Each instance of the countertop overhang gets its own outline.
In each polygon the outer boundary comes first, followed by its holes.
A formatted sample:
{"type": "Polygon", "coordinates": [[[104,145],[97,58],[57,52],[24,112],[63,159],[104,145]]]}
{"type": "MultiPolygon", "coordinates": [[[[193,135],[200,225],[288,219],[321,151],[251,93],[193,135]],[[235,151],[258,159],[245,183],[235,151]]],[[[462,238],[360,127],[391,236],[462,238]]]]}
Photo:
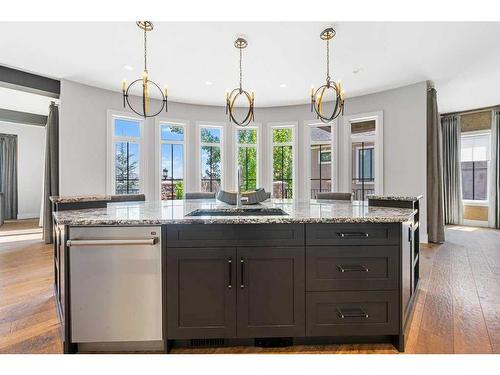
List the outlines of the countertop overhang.
{"type": "Polygon", "coordinates": [[[398,223],[410,220],[416,214],[416,210],[403,208],[383,207],[376,207],[368,206],[367,202],[353,201],[354,202],[327,200],[296,201],[289,199],[273,199],[256,205],[246,206],[250,209],[258,207],[279,208],[285,211],[287,215],[277,216],[187,216],[190,212],[201,209],[224,208],[228,209],[236,207],[218,201],[214,199],[207,200],[186,200],[109,203],[106,208],[60,211],[53,213],[56,222],[61,225],[82,226],[141,225],[184,224],[262,224],[327,223],[398,223]]]}

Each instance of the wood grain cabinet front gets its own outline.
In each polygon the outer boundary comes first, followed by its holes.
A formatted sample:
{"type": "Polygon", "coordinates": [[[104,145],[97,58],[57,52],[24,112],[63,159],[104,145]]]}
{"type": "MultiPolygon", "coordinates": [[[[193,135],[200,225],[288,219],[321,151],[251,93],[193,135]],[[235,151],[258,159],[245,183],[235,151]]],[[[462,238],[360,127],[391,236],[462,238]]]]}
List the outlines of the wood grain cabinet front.
{"type": "Polygon", "coordinates": [[[398,291],[357,291],[355,292],[308,292],[306,299],[306,332],[307,336],[353,336],[376,335],[396,335],[399,331],[399,316],[398,291]]]}
{"type": "Polygon", "coordinates": [[[359,245],[390,245],[388,244],[398,245],[400,238],[400,224],[394,223],[366,223],[361,224],[306,224],[306,245],[338,245],[342,246],[359,245]]]}
{"type": "Polygon", "coordinates": [[[359,290],[398,289],[398,246],[311,246],[306,248],[306,265],[307,291],[359,290]]]}
{"type": "Polygon", "coordinates": [[[168,339],[209,338],[227,338],[236,337],[236,291],[236,248],[167,248],[167,301],[168,339]]]}
{"type": "Polygon", "coordinates": [[[277,248],[268,248],[264,247],[252,248],[248,247],[237,249],[238,261],[237,331],[238,337],[246,338],[251,337],[290,337],[305,336],[305,301],[304,248],[297,247],[277,248]]]}
{"type": "Polygon", "coordinates": [[[167,314],[169,339],[221,338],[282,337],[305,336],[305,302],[304,247],[294,247],[278,248],[272,247],[244,248],[167,248],[167,314]]]}

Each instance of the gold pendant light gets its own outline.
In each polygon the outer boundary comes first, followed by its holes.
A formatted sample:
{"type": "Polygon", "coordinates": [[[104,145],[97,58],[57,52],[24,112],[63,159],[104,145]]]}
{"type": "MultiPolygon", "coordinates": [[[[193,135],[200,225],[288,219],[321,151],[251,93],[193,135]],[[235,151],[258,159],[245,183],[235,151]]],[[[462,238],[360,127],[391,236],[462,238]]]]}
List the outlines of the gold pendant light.
{"type": "Polygon", "coordinates": [[[248,43],[244,38],[239,38],[234,42],[234,46],[239,50],[239,70],[240,72],[239,87],[234,89],[230,92],[226,92],[226,115],[228,113],[229,121],[241,127],[245,127],[249,125],[254,119],[254,102],[255,96],[254,92],[250,93],[242,89],[242,50],[247,47],[248,43]],[[237,120],[235,116],[235,103],[239,96],[243,96],[248,102],[249,107],[247,112],[244,118],[240,121],[237,120]]]}
{"type": "Polygon", "coordinates": [[[142,77],[132,82],[127,86],[125,79],[122,84],[123,102],[124,109],[126,105],[135,113],[145,118],[157,116],[164,108],[167,113],[168,109],[168,89],[165,87],[164,91],[153,81],[149,79],[147,67],[147,32],[152,31],[154,27],[152,21],[137,21],[136,23],[139,28],[144,31],[144,68],[142,77]],[[142,111],[134,108],[129,101],[129,91],[133,85],[140,82],[142,85],[142,111]],[[151,87],[158,90],[162,99],[162,106],[156,113],[150,113],[150,96],[149,91],[151,87]]]}
{"type": "Polygon", "coordinates": [[[321,86],[317,89],[311,88],[311,112],[315,112],[318,119],[325,123],[330,122],[343,113],[344,107],[344,93],[340,81],[336,82],[332,81],[330,76],[329,59],[329,43],[336,33],[333,28],[327,28],[320,34],[320,38],[326,41],[326,65],[327,69],[326,84],[321,86]],[[333,91],[335,98],[334,107],[331,114],[324,114],[323,102],[325,95],[329,90],[333,91]]]}

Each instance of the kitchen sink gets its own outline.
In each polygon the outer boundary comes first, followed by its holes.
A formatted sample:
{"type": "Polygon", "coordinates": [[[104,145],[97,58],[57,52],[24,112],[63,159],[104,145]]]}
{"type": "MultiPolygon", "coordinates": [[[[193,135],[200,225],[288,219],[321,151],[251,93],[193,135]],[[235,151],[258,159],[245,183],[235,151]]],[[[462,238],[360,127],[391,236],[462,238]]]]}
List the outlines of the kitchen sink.
{"type": "Polygon", "coordinates": [[[263,208],[224,208],[202,209],[197,209],[187,214],[186,216],[280,216],[289,215],[281,209],[277,208],[263,208]]]}

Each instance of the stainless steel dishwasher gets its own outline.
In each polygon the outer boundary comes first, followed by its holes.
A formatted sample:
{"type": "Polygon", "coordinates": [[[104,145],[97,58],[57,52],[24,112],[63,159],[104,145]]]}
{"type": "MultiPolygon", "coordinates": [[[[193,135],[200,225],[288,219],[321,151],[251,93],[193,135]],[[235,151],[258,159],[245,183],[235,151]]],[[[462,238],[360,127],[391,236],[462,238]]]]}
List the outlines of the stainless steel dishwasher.
{"type": "Polygon", "coordinates": [[[144,227],[70,227],[70,239],[66,242],[69,248],[70,270],[71,341],[78,344],[79,350],[162,350],[162,300],[161,227],[144,227]]]}

